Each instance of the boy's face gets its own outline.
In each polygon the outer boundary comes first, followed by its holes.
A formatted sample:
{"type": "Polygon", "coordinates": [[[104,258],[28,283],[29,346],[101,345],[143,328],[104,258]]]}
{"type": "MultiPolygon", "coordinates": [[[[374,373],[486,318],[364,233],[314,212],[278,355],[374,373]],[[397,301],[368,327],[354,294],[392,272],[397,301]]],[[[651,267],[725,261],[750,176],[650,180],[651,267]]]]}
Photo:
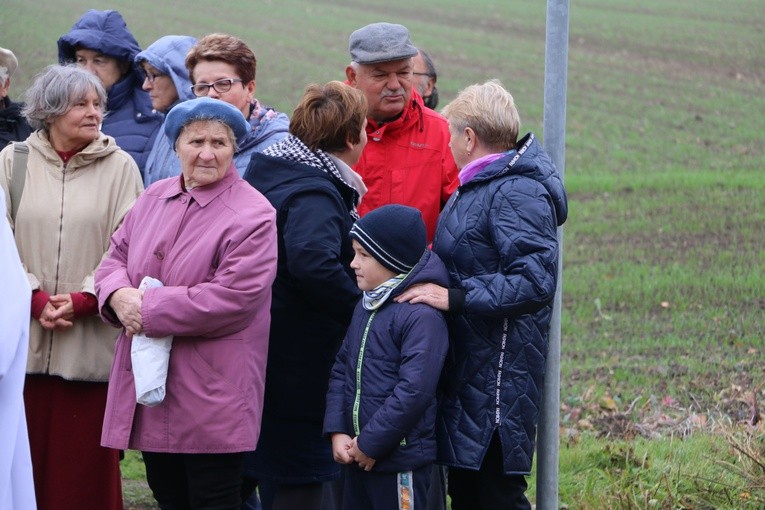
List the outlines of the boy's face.
{"type": "Polygon", "coordinates": [[[396,274],[382,265],[370,254],[354,239],[352,243],[355,255],[349,266],[354,270],[358,287],[363,291],[369,291],[374,289],[384,282],[395,276],[396,274]]]}

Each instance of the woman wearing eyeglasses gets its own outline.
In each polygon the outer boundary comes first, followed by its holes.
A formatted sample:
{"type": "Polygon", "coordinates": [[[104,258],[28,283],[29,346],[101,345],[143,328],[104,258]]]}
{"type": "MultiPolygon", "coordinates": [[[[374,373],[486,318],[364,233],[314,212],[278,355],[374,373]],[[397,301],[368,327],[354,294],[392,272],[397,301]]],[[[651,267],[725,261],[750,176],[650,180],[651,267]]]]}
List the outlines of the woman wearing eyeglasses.
{"type": "Polygon", "coordinates": [[[256,87],[256,58],[254,52],[241,40],[231,35],[216,33],[202,37],[186,56],[186,65],[193,85],[191,89],[196,97],[209,97],[222,100],[238,108],[248,121],[252,131],[240,142],[234,157],[234,161],[240,176],[244,174],[253,153],[262,151],[274,143],[283,139],[287,136],[289,128],[289,119],[287,115],[261,105],[254,95],[256,87]]]}
{"type": "Polygon", "coordinates": [[[107,93],[106,112],[101,129],[104,134],[114,137],[119,147],[131,155],[143,174],[149,153],[162,121],[162,115],[154,111],[147,93],[141,89],[142,77],[133,59],[142,49],[128,28],[121,14],[114,10],[88,10],[58,41],[59,64],[75,63],[98,77],[107,93]]]}
{"type": "MultiPolygon", "coordinates": [[[[185,56],[198,40],[192,36],[168,35],[159,39],[137,55],[134,60],[144,75],[143,89],[148,92],[153,107],[156,111],[166,114],[177,104],[195,97],[191,90],[191,82],[188,71],[185,66],[185,56]]],[[[152,183],[163,178],[180,175],[181,171],[181,163],[163,129],[156,138],[149,154],[143,174],[144,186],[147,187],[152,183]]]]}

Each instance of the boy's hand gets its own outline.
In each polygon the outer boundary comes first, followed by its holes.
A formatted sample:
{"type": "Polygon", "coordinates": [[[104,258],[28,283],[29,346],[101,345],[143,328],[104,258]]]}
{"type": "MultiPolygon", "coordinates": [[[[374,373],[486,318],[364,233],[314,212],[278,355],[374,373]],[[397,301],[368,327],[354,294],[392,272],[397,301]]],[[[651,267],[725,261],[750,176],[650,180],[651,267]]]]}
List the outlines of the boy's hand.
{"type": "Polygon", "coordinates": [[[352,439],[350,448],[348,452],[354,461],[358,463],[360,467],[366,471],[370,471],[373,467],[376,461],[372,458],[367,456],[364,452],[359,449],[357,442],[357,437],[352,439]]]}
{"type": "Polygon", "coordinates": [[[353,458],[349,454],[349,450],[353,441],[349,435],[342,433],[335,433],[331,435],[333,456],[335,462],[342,464],[350,464],[353,462],[353,458]]]}

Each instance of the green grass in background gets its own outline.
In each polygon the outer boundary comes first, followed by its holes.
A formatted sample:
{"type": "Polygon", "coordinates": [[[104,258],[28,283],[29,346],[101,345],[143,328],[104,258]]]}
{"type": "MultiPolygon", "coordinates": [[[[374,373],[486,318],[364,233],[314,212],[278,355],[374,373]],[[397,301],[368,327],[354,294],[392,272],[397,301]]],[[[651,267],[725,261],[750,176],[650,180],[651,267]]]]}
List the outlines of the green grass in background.
{"type": "MultiPolygon", "coordinates": [[[[570,201],[570,218],[564,228],[560,482],[560,505],[573,509],[762,508],[765,503],[765,473],[743,451],[765,459],[765,428],[747,423],[765,400],[765,162],[763,136],[765,132],[765,3],[761,0],[681,0],[675,1],[579,0],[571,2],[565,179],[570,201]]],[[[20,0],[3,0],[0,46],[13,48],[22,64],[11,91],[17,98],[37,71],[56,58],[55,40],[88,8],[117,8],[144,47],[163,35],[177,33],[199,36],[215,31],[231,32],[251,44],[258,57],[257,98],[290,114],[306,84],[344,78],[348,34],[366,23],[382,20],[406,24],[415,43],[428,49],[437,64],[442,107],[466,85],[498,77],[516,97],[525,129],[542,134],[546,2],[465,1],[273,1],[177,2],[64,0],[34,4],[20,0]]],[[[126,478],[143,476],[127,467],[126,478]]]]}

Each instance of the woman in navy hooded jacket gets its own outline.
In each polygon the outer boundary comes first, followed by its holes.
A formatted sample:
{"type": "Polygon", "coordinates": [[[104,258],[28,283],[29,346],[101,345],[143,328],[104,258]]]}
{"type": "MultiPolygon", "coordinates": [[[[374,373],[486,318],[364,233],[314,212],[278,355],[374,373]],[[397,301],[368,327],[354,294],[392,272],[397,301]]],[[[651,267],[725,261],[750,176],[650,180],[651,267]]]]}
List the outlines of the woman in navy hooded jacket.
{"type": "Polygon", "coordinates": [[[438,461],[449,466],[449,489],[453,510],[474,509],[529,509],[525,477],[531,470],[544,376],[552,305],[556,289],[558,252],[557,229],[567,219],[566,193],[553,164],[532,133],[517,141],[520,121],[512,96],[495,80],[466,88],[442,111],[450,126],[450,146],[459,170],[460,185],[439,216],[433,247],[451,273],[448,286],[426,285],[407,290],[399,299],[430,304],[448,312],[450,350],[441,379],[437,431],[439,446],[438,461]]]}
{"type": "Polygon", "coordinates": [[[119,12],[112,10],[101,11],[89,10],[73,25],[69,32],[60,37],[58,41],[59,62],[63,64],[74,62],[98,76],[107,92],[107,105],[101,131],[114,138],[118,146],[132,156],[143,175],[147,158],[162,121],[162,115],[153,110],[149,96],[142,88],[143,77],[134,63],[134,59],[141,49],[119,12]]]}
{"type": "MultiPolygon", "coordinates": [[[[138,54],[134,59],[144,75],[143,88],[148,92],[154,109],[166,115],[175,105],[195,97],[191,90],[191,83],[185,63],[186,54],[197,42],[197,38],[180,35],[169,35],[160,38],[138,54]]],[[[143,173],[144,186],[147,187],[158,180],[181,174],[181,164],[169,139],[162,128],[156,137],[148,157],[143,173]]]]}

